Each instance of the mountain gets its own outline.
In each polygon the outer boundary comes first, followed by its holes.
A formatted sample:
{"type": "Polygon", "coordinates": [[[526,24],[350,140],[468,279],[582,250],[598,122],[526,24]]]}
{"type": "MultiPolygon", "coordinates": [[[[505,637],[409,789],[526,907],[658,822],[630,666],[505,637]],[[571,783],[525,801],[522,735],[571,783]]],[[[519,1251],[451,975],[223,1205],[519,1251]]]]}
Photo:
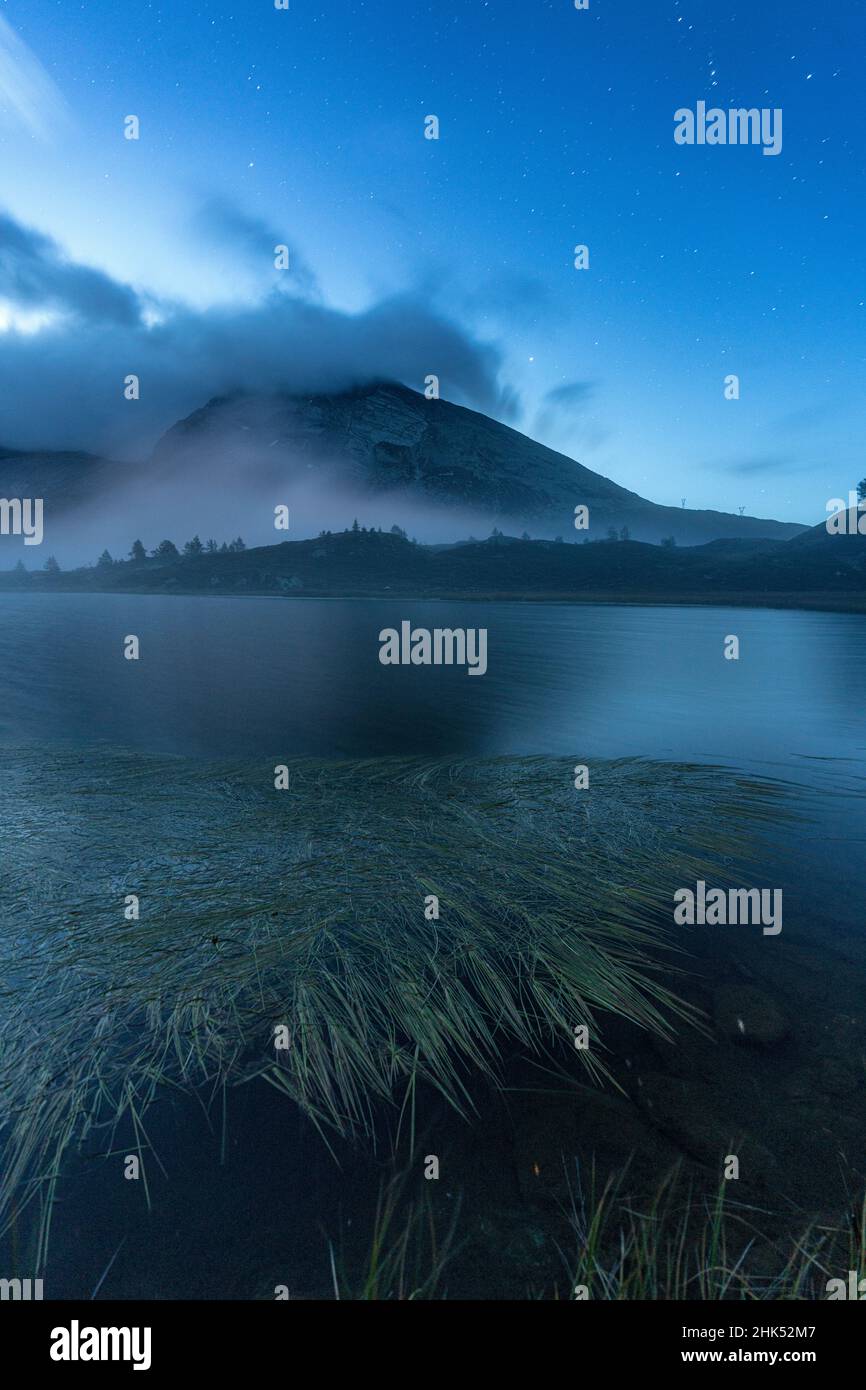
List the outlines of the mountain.
{"type": "Polygon", "coordinates": [[[93,531],[100,526],[104,545],[128,547],[130,518],[155,540],[166,534],[179,541],[195,532],[218,534],[230,524],[254,541],[265,540],[274,502],[306,500],[299,513],[306,533],[351,520],[354,503],[363,503],[368,519],[420,527],[434,519],[441,539],[498,527],[579,541],[587,533],[574,530],[575,506],[588,506],[590,539],[604,539],[610,527],[627,528],[633,539],[656,542],[673,535],[678,545],[696,545],[718,539],[785,540],[805,530],[800,525],[712,511],[699,511],[658,505],[483,414],[443,400],[430,400],[401,384],[379,383],[349,392],[311,396],[236,394],[215,398],[168,430],[145,463],[120,464],[81,453],[0,451],[0,494],[45,498],[47,515],[69,519],[68,535],[79,519],[93,531]]]}
{"type": "Polygon", "coordinates": [[[7,498],[41,498],[50,502],[57,511],[65,513],[84,506],[113,489],[131,474],[129,466],[80,451],[22,451],[0,446],[0,493],[7,498]]]}
{"type": "Polygon", "coordinates": [[[155,478],[190,474],[204,466],[224,476],[227,467],[239,473],[285,478],[287,464],[296,478],[324,472],[363,494],[399,495],[427,508],[477,519],[479,525],[506,525],[575,538],[574,509],[579,503],[589,507],[591,538],[603,538],[609,526],[628,527],[634,538],[657,542],[673,534],[679,544],[697,544],[718,538],[790,538],[804,529],[800,525],[712,511],[698,511],[657,505],[509,427],[482,414],[444,400],[428,400],[421,394],[396,383],[380,383],[350,392],[304,397],[237,394],[216,398],[168,431],[153,451],[155,478]]]}

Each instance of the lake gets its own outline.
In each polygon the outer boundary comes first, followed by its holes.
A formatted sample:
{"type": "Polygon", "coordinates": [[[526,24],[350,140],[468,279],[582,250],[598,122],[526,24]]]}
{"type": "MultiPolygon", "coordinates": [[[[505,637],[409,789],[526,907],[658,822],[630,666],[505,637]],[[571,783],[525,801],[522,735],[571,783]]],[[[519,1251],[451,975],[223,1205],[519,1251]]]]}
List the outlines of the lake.
{"type": "Polygon", "coordinates": [[[0,608],[0,730],[6,742],[94,743],[195,757],[473,753],[482,755],[539,753],[607,757],[633,755],[729,763],[846,786],[866,770],[866,616],[743,608],[228,598],[58,594],[52,596],[4,595],[0,608]],[[380,630],[405,619],[419,626],[484,627],[488,629],[489,671],[479,679],[456,667],[383,667],[378,660],[380,630]],[[133,632],[141,641],[140,661],[123,660],[123,638],[133,632]],[[723,643],[729,633],[740,637],[740,660],[724,660],[723,643]]]}
{"type": "MultiPolygon", "coordinates": [[[[138,596],[110,595],[6,595],[0,605],[0,732],[5,744],[94,745],[204,759],[261,758],[277,764],[297,756],[364,757],[395,755],[560,755],[580,761],[627,756],[714,763],[796,781],[822,834],[799,837],[818,877],[803,876],[811,890],[850,877],[855,913],[866,907],[853,867],[866,839],[866,615],[741,608],[138,596]],[[418,626],[487,627],[488,673],[470,679],[465,668],[381,666],[378,632],[407,618],[418,626]],[[123,639],[134,632],[142,652],[138,662],[123,659],[123,639]],[[733,633],[741,641],[738,661],[724,659],[724,639],[733,633]]],[[[839,911],[851,911],[852,896],[837,894],[839,911]]]]}
{"type": "MultiPolygon", "coordinates": [[[[561,760],[564,780],[582,762],[625,758],[716,766],[776,785],[800,819],[768,816],[751,885],[784,890],[784,931],[778,936],[689,934],[688,945],[700,974],[694,1002],[711,1009],[714,986],[759,982],[798,1024],[776,1050],[746,1052],[734,1041],[710,1053],[698,1036],[684,1034],[676,1056],[626,1041],[623,1066],[642,1068],[663,1099],[678,1085],[692,1088],[673,1124],[690,1161],[702,1153],[693,1125],[703,1105],[726,1137],[741,1122],[781,1167],[776,1195],[809,1211],[835,1203],[856,1181],[841,1162],[824,1172],[819,1138],[841,1104],[850,1128],[837,1142],[856,1158],[866,1123],[866,1094],[857,1061],[866,1043],[861,1003],[866,982],[862,865],[866,825],[866,616],[807,612],[685,607],[7,594],[0,605],[0,736],[11,773],[0,795],[8,841],[29,865],[45,857],[45,888],[66,884],[70,908],[115,876],[119,902],[131,857],[170,876],[208,862],[206,849],[174,846],[170,793],[160,799],[146,773],[136,784],[143,826],[160,825],[115,867],[103,845],[88,838],[88,820],[112,793],[102,764],[88,777],[88,756],[119,755],[129,777],[139,759],[177,758],[179,786],[192,764],[209,778],[208,765],[261,765],[261,786],[272,786],[273,765],[297,758],[348,759],[419,755],[457,758],[542,755],[561,760]],[[488,671],[470,679],[465,668],[382,666],[378,632],[405,619],[420,627],[487,628],[488,671]],[[83,768],[80,806],[52,801],[52,749],[59,768],[83,768]],[[15,760],[45,769],[23,810],[14,779],[15,760]],[[140,660],[124,660],[123,640],[132,633],[140,639],[140,660]],[[739,637],[740,660],[724,660],[728,636],[739,637]]],[[[86,1297],[120,1241],[125,1241],[103,1295],[253,1297],[272,1268],[317,1290],[328,1282],[321,1231],[347,1203],[359,1223],[375,1201],[377,1166],[360,1157],[351,1202],[346,1180],[283,1107],[248,1086],[233,1095],[228,1146],[178,1100],[156,1114],[152,1126],[172,1180],[150,1175],[157,1198],[152,1216],[130,1206],[126,1183],[105,1184],[89,1158],[54,1219],[51,1290],[86,1297]]],[[[508,1254],[518,1237],[548,1246],[547,1280],[554,1237],[508,1176],[533,1125],[530,1113],[516,1134],[500,1132],[501,1116],[493,1112],[472,1131],[439,1116],[436,1145],[453,1156],[454,1187],[479,1179],[472,1237],[504,1221],[489,1258],[502,1273],[502,1295],[521,1296],[527,1252],[508,1254]]],[[[573,1143],[571,1119],[552,1109],[538,1122],[537,1146],[573,1143]]],[[[469,1273],[464,1286],[485,1297],[486,1278],[469,1273]]],[[[196,796],[176,822],[189,834],[196,796]]],[[[10,889],[15,905],[29,892],[23,881],[10,889]]],[[[261,852],[279,853],[276,833],[261,852]]]]}

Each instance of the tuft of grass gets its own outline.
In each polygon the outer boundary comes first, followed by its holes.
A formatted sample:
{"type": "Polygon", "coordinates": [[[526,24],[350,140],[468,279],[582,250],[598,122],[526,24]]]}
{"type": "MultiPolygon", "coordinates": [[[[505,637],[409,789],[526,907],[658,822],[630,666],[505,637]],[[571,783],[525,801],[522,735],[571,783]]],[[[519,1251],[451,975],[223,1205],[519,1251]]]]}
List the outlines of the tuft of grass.
{"type": "Polygon", "coordinates": [[[338,1259],[332,1243],[328,1242],[331,1276],[335,1299],[343,1301],[414,1301],[447,1298],[446,1274],[457,1252],[455,1237],[459,1214],[459,1203],[455,1202],[446,1225],[440,1230],[429,1194],[425,1191],[423,1199],[407,1201],[405,1197],[406,1175],[398,1174],[380,1187],[367,1247],[360,1261],[353,1262],[342,1248],[338,1259]]]}
{"type": "Polygon", "coordinates": [[[496,1079],[498,1056],[505,1045],[537,1053],[571,1044],[575,1025],[589,1024],[593,1049],[570,1052],[572,1066],[603,1074],[602,1019],[613,1014],[661,1035],[690,1014],[663,979],[681,969],[664,929],[671,919],[671,891],[746,853],[751,831],[782,813],[782,789],[716,770],[627,760],[594,764],[592,794],[574,792],[569,763],[554,759],[299,761],[290,765],[290,790],[276,792],[270,766],[219,765],[109,753],[56,753],[47,780],[39,756],[0,752],[5,793],[17,812],[0,823],[0,1147],[0,1232],[30,1204],[38,1206],[38,1268],[44,1266],[57,1187],[70,1148],[111,1152],[118,1132],[130,1135],[143,1164],[157,1159],[147,1131],[147,1109],[166,1088],[180,1087],[224,1102],[226,1086],[261,1079],[298,1104],[323,1132],[372,1135],[381,1107],[392,1107],[413,1129],[417,1083],[433,1086],[462,1114],[471,1110],[471,1078],[496,1079]],[[140,919],[123,918],[127,893],[140,898],[140,919]],[[291,1047],[274,1051],[274,1028],[288,1026],[291,1047]],[[428,920],[423,907],[429,895],[439,897],[439,920],[428,920]]]}
{"type": "Polygon", "coordinates": [[[569,1275],[568,1297],[586,1297],[608,1301],[715,1301],[812,1300],[826,1298],[827,1281],[864,1268],[866,1203],[835,1226],[812,1223],[800,1236],[780,1236],[768,1246],[765,1234],[769,1213],[729,1199],[724,1181],[715,1195],[698,1197],[676,1168],[662,1181],[654,1194],[642,1202],[625,1194],[627,1172],[607,1181],[599,1193],[592,1172],[588,1192],[583,1194],[579,1180],[571,1184],[570,1222],[573,1248],[560,1253],[569,1275]],[[756,1268],[755,1253],[760,1244],[762,1259],[756,1268]]]}

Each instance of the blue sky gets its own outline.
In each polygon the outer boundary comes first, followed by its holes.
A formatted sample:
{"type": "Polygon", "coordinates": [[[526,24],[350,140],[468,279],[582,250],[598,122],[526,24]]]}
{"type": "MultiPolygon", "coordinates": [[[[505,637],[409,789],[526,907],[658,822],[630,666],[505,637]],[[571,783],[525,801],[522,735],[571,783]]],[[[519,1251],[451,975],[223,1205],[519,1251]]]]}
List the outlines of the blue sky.
{"type": "MultiPolygon", "coordinates": [[[[451,325],[497,383],[497,396],[477,392],[451,339],[418,335],[421,351],[406,357],[406,383],[422,388],[425,353],[447,396],[477,404],[653,500],[811,521],[866,473],[862,440],[864,351],[862,59],[866,18],[847,3],[594,0],[580,12],[570,0],[331,0],[292,0],[286,13],[267,0],[119,4],[114,0],[4,0],[0,5],[0,205],[9,219],[56,242],[50,254],[102,272],[151,306],[138,332],[179,314],[176,338],[197,337],[197,314],[245,312],[276,293],[273,245],[292,247],[295,297],[310,301],[334,331],[399,295],[451,325]],[[784,148],[773,158],[752,146],[678,146],[673,139],[675,109],[710,105],[782,108],[784,148]],[[574,270],[573,246],[590,246],[590,269],[574,270]],[[122,138],[127,114],[141,118],[140,140],[122,138]],[[724,400],[726,374],[740,377],[740,400],[724,400]],[[440,118],[439,141],[422,138],[428,114],[440,118]]],[[[20,273],[0,296],[0,371],[12,359],[35,371],[39,333],[47,334],[43,360],[63,365],[62,343],[82,340],[70,305],[40,328],[38,291],[16,304],[20,273]]],[[[26,383],[12,393],[31,416],[0,405],[0,438],[33,441],[35,396],[26,383]]],[[[69,443],[92,443],[107,429],[105,411],[91,422],[72,404],[87,397],[70,379],[69,443]]],[[[294,316],[275,345],[289,373],[308,348],[294,316]]],[[[143,428],[142,450],[178,406],[168,391],[143,428]]],[[[62,403],[66,367],[52,389],[62,403]]],[[[202,368],[200,400],[213,393],[202,368]]]]}

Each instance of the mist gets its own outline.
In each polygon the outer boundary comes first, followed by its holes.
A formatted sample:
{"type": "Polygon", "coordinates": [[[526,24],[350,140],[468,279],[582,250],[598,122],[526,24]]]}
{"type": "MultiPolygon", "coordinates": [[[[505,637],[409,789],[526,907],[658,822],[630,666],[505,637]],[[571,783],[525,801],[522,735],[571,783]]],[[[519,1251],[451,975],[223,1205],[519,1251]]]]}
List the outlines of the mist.
{"type": "Polygon", "coordinates": [[[432,503],[392,490],[373,491],[345,477],[345,461],[292,456],[288,450],[276,459],[260,449],[250,449],[243,458],[203,449],[185,450],[176,468],[151,462],[118,468],[116,484],[105,494],[88,499],[83,506],[59,509],[47,500],[44,511],[44,541],[39,548],[27,547],[12,537],[3,537],[3,569],[22,561],[28,569],[39,568],[51,554],[64,569],[94,563],[106,548],[114,559],[127,559],[133,542],[140,539],[148,553],[167,538],[180,548],[193,537],[229,542],[240,536],[249,548],[313,538],[323,531],[343,531],[353,524],[386,531],[396,524],[417,541],[431,544],[486,537],[501,518],[486,511],[432,503]],[[275,516],[277,507],[289,509],[289,530],[275,528],[275,516]]]}

